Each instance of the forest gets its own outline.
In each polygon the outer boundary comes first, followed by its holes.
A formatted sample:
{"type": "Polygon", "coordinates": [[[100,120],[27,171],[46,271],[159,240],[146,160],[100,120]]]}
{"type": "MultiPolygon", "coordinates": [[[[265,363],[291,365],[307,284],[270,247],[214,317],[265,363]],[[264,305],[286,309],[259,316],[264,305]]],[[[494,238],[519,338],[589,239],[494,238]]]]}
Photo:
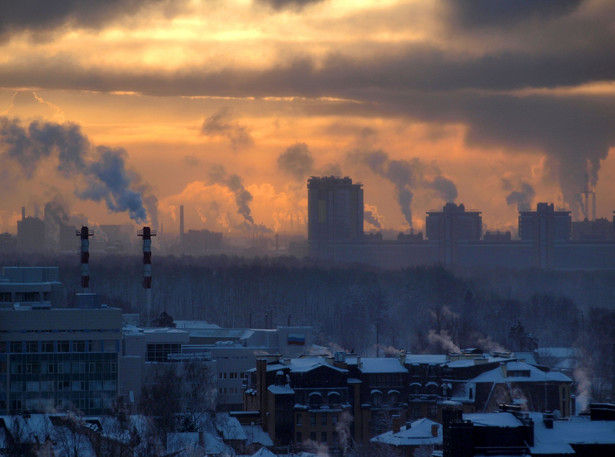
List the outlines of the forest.
{"type": "MultiPolygon", "coordinates": [[[[615,381],[615,272],[599,272],[481,269],[456,271],[437,267],[419,267],[396,270],[384,270],[362,265],[331,265],[321,261],[283,257],[248,258],[225,256],[173,256],[155,257],[153,261],[152,308],[148,314],[144,304],[141,257],[93,253],[90,262],[91,291],[99,293],[101,302],[129,313],[140,313],[143,325],[164,311],[176,319],[204,320],[222,327],[244,327],[261,328],[288,325],[313,325],[317,344],[368,356],[395,354],[401,349],[414,353],[440,353],[474,346],[484,350],[530,350],[536,347],[573,346],[583,351],[584,373],[593,379],[595,395],[611,397],[615,381]]],[[[59,266],[67,306],[73,306],[75,293],[80,291],[80,268],[78,255],[56,254],[45,256],[0,256],[1,265],[59,266]]]]}

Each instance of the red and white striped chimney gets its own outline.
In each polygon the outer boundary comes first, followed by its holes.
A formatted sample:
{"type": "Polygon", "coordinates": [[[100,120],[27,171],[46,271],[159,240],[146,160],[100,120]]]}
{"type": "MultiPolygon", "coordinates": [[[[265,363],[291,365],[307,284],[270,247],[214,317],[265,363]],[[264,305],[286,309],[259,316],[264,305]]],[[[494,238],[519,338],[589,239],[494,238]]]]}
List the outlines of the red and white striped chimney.
{"type": "Polygon", "coordinates": [[[143,243],[143,285],[145,292],[145,305],[146,317],[149,323],[152,297],[151,296],[152,277],[151,262],[151,237],[156,236],[156,232],[146,225],[143,229],[137,232],[138,236],[142,237],[143,243]]]}
{"type": "Polygon", "coordinates": [[[81,230],[76,231],[76,236],[79,236],[81,241],[80,256],[81,254],[81,286],[84,293],[89,292],[89,282],[90,278],[89,273],[89,237],[94,236],[94,233],[89,231],[88,226],[82,226],[81,230]]]}

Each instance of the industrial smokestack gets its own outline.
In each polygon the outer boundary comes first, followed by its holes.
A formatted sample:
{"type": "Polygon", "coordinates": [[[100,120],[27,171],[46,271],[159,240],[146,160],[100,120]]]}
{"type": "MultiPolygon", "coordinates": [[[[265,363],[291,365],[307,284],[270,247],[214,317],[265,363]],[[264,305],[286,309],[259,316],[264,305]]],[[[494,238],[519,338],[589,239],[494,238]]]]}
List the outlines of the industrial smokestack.
{"type": "Polygon", "coordinates": [[[142,237],[143,243],[143,285],[145,292],[145,307],[147,322],[149,322],[151,307],[151,288],[152,284],[151,267],[151,237],[156,236],[156,232],[146,225],[143,229],[137,232],[138,236],[142,237]]]}
{"type": "Polygon", "coordinates": [[[184,247],[183,246],[184,238],[184,206],[180,204],[180,228],[179,226],[180,234],[180,246],[184,247]]]}
{"type": "Polygon", "coordinates": [[[89,291],[89,237],[94,236],[94,233],[89,231],[88,226],[82,226],[81,230],[76,231],[76,236],[79,236],[81,241],[81,248],[80,252],[81,258],[81,286],[84,293],[90,292],[89,291]]]}
{"type": "Polygon", "coordinates": [[[595,190],[592,194],[593,201],[592,202],[592,221],[596,221],[596,195],[595,190]]]}
{"type": "Polygon", "coordinates": [[[24,221],[26,217],[26,210],[25,206],[22,206],[21,210],[22,216],[22,221],[24,221]]]}

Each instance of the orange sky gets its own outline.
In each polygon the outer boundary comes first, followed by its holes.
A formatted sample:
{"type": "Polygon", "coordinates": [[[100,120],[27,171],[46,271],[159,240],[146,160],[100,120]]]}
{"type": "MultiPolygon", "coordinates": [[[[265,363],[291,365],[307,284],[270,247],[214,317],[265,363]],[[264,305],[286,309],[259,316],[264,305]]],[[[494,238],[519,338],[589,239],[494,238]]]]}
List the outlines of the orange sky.
{"type": "Polygon", "coordinates": [[[51,199],[60,200],[71,214],[85,214],[91,223],[128,223],[144,214],[124,209],[141,201],[151,224],[153,195],[157,199],[158,222],[176,232],[178,205],[186,206],[186,227],[240,233],[247,221],[272,231],[291,231],[305,233],[307,176],[340,173],[364,184],[366,207],[384,228],[398,231],[410,228],[395,193],[399,185],[413,195],[409,208],[414,229],[423,228],[425,211],[441,207],[446,198],[437,182],[454,183],[457,202],[482,211],[486,229],[515,229],[517,204],[507,204],[507,197],[524,193],[527,202],[549,201],[583,215],[577,197],[587,180],[597,193],[597,216],[611,218],[615,203],[615,4],[607,0],[549,0],[534,2],[432,0],[400,1],[275,0],[87,2],[50,0],[35,9],[28,0],[10,7],[0,20],[0,156],[3,198],[0,204],[0,231],[14,232],[22,204],[31,213],[51,199]],[[71,169],[59,167],[68,156],[62,154],[70,124],[85,140],[71,169]],[[122,159],[123,192],[108,190],[118,182],[97,164],[102,158],[105,145],[109,159],[122,159]],[[379,172],[368,161],[377,150],[387,159],[379,172]],[[28,130],[35,121],[40,134],[28,130]]]}

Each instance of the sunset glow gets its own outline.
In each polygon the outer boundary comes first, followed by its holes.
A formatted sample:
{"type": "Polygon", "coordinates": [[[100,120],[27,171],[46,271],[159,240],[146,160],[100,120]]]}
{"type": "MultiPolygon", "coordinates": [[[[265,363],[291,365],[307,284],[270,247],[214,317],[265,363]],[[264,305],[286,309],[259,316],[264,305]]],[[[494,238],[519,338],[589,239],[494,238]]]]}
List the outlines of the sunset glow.
{"type": "MultiPolygon", "coordinates": [[[[42,206],[51,199],[61,200],[71,214],[84,214],[91,223],[130,223],[130,213],[84,195],[103,146],[122,151],[130,190],[158,199],[157,224],[163,223],[167,232],[177,232],[177,207],[186,206],[186,227],[240,234],[247,217],[239,211],[230,181],[235,175],[252,198],[248,204],[254,225],[268,231],[306,233],[306,179],[311,175],[342,174],[364,184],[365,202],[386,230],[403,231],[410,229],[397,202],[393,184],[356,158],[366,152],[383,151],[391,161],[408,161],[429,179],[440,175],[456,185],[456,202],[481,211],[487,229],[516,229],[517,207],[506,203],[507,194],[526,183],[534,190],[533,204],[543,200],[571,210],[576,219],[584,217],[579,194],[587,184],[596,191],[597,216],[612,219],[615,200],[615,4],[608,0],[573,0],[528,2],[498,10],[483,3],[448,0],[406,1],[285,0],[78,2],[49,0],[42,9],[11,6],[0,19],[0,120],[0,166],[4,197],[0,204],[0,232],[15,232],[21,206],[42,206]],[[76,126],[92,149],[83,149],[85,165],[79,163],[69,172],[60,170],[57,150],[34,157],[32,150],[17,150],[11,133],[34,122],[76,126]],[[285,153],[299,161],[283,168],[277,159],[285,153]],[[223,168],[223,177],[212,173],[223,168]]],[[[417,180],[413,188],[412,219],[415,230],[423,228],[425,212],[445,204],[442,194],[417,180]]],[[[155,208],[144,204],[148,219],[132,218],[137,223],[156,223],[155,208]]]]}

